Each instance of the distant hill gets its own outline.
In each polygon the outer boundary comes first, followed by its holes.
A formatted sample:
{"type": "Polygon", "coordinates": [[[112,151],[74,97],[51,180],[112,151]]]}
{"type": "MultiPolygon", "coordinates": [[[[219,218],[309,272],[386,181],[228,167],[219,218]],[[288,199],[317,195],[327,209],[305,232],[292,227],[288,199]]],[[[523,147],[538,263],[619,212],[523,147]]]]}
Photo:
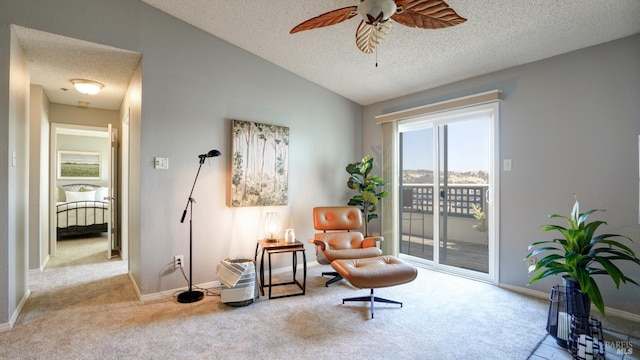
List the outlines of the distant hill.
{"type": "MultiPolygon", "coordinates": [[[[449,177],[448,179],[450,184],[488,184],[488,179],[489,175],[487,170],[473,170],[471,171],[449,171],[449,177]]],[[[403,184],[433,184],[433,170],[404,170],[402,176],[403,180],[403,184]]]]}

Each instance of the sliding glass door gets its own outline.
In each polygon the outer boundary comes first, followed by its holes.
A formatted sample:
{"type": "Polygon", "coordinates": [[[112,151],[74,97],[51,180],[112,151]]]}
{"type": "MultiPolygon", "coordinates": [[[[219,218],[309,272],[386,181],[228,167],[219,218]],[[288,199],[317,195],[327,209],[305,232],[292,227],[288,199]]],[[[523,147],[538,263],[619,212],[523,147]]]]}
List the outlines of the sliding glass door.
{"type": "Polygon", "coordinates": [[[399,200],[399,252],[402,257],[407,257],[414,261],[426,263],[445,270],[487,280],[495,279],[497,247],[496,238],[496,211],[493,189],[497,189],[497,179],[495,171],[497,159],[497,145],[495,119],[496,107],[485,105],[456,110],[399,122],[398,127],[400,193],[399,200]]]}
{"type": "Polygon", "coordinates": [[[435,155],[434,140],[435,129],[432,124],[425,123],[413,128],[407,128],[399,133],[400,155],[400,173],[401,203],[399,207],[401,212],[400,233],[401,231],[400,253],[414,256],[420,259],[433,261],[434,257],[434,216],[434,174],[436,174],[434,159],[435,155]]]}

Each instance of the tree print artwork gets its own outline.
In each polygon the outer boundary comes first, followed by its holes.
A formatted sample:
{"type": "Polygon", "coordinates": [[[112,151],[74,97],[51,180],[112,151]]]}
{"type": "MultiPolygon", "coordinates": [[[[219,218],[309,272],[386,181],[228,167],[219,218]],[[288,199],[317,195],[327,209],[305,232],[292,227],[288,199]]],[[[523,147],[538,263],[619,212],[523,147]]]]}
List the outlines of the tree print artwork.
{"type": "Polygon", "coordinates": [[[231,173],[231,207],[262,206],[288,205],[288,161],[289,127],[239,120],[232,120],[232,150],[231,173]]]}

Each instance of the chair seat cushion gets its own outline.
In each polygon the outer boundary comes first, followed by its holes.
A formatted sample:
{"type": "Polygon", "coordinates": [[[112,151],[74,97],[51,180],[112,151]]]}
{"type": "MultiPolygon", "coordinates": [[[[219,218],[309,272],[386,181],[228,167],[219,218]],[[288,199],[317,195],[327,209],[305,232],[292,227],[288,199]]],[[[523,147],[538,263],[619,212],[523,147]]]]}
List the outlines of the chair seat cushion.
{"type": "Polygon", "coordinates": [[[331,264],[334,269],[345,279],[354,286],[360,288],[378,288],[398,285],[412,281],[417,277],[417,269],[413,266],[406,263],[392,256],[379,256],[359,259],[342,259],[334,260],[331,264]]]}

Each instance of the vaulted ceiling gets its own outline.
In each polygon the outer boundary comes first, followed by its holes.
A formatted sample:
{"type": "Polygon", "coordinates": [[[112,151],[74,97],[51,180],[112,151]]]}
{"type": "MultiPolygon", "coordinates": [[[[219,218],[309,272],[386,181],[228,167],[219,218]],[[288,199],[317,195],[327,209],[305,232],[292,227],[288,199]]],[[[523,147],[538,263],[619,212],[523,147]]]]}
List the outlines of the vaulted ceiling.
{"type": "Polygon", "coordinates": [[[356,102],[365,105],[404,95],[564,53],[631,35],[640,32],[640,0],[446,0],[447,4],[468,21],[456,26],[435,30],[410,28],[394,22],[390,32],[377,48],[377,54],[364,54],[355,46],[355,32],[361,18],[355,17],[336,25],[292,34],[288,32],[298,24],[310,18],[332,10],[358,4],[361,0],[253,0],[249,1],[173,0],[142,0],[146,3],[356,102]]]}
{"type": "MultiPolygon", "coordinates": [[[[468,21],[459,25],[435,30],[412,28],[393,22],[391,30],[372,55],[363,53],[355,46],[355,31],[361,19],[357,16],[336,25],[290,34],[292,28],[303,21],[335,9],[357,5],[360,0],[246,0],[242,1],[182,0],[141,0],[147,4],[362,105],[366,105],[511,67],[535,61],[635,34],[640,32],[640,0],[446,0],[447,4],[468,21]]],[[[134,68],[140,58],[139,54],[23,28],[16,27],[18,36],[29,58],[32,82],[43,86],[51,101],[78,105],[79,94],[59,89],[71,87],[68,79],[83,76],[109,84],[99,96],[91,98],[92,106],[117,109],[134,68]],[[57,78],[46,77],[54,67],[57,78]],[[71,58],[78,60],[73,62],[59,60],[71,58]]]]}

